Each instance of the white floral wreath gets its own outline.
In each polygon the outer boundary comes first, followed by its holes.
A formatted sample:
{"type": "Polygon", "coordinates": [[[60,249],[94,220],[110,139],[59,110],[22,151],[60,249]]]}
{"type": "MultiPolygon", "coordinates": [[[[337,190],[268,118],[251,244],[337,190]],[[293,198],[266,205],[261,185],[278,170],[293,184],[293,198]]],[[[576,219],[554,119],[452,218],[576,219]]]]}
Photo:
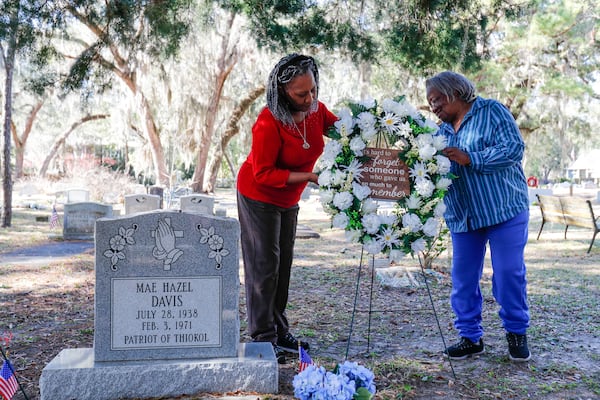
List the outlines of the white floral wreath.
{"type": "Polygon", "coordinates": [[[369,254],[389,254],[390,259],[397,260],[408,254],[423,253],[426,257],[435,249],[439,252],[443,247],[440,239],[447,231],[442,222],[445,206],[442,200],[454,177],[450,173],[450,160],[441,153],[446,144],[445,137],[433,135],[437,130],[437,124],[426,118],[401,97],[396,99],[384,99],[380,105],[373,98],[357,103],[351,103],[338,114],[339,119],[327,134],[332,140],[327,142],[319,164],[319,181],[321,202],[325,211],[331,215],[333,228],[345,228],[347,240],[360,243],[369,254]],[[410,179],[410,195],[401,197],[395,201],[392,211],[378,213],[379,202],[371,198],[371,187],[361,183],[365,169],[364,165],[369,159],[364,153],[367,146],[384,141],[389,148],[400,150],[398,156],[408,167],[410,179]]]}

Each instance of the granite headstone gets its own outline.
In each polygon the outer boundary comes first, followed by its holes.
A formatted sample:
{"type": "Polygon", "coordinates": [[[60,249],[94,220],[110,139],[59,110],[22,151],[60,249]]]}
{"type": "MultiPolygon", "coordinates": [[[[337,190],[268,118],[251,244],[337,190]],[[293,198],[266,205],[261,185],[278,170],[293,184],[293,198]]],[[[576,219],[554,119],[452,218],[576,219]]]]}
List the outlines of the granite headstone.
{"type": "Polygon", "coordinates": [[[125,210],[125,214],[141,213],[155,210],[160,209],[161,201],[161,197],[157,195],[147,194],[135,194],[131,195],[126,195],[124,198],[125,210]]]}
{"type": "Polygon", "coordinates": [[[93,202],[78,202],[76,203],[65,203],[64,210],[63,236],[64,240],[92,240],[94,236],[95,223],[99,218],[112,217],[113,210],[111,205],[93,202]]]}
{"type": "Polygon", "coordinates": [[[40,382],[41,400],[61,399],[104,400],[135,398],[171,397],[206,392],[253,391],[263,393],[278,393],[278,366],[270,343],[239,343],[239,223],[236,219],[176,211],[157,210],[149,212],[97,220],[95,229],[96,275],[94,349],[64,349],[42,371],[40,382]]]}

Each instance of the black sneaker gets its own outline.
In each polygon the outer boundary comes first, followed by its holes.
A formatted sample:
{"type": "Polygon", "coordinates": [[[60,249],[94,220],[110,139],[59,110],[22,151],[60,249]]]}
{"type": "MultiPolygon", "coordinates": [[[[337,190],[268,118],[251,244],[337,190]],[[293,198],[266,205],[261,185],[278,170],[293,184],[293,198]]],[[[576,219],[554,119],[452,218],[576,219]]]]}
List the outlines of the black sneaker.
{"type": "Polygon", "coordinates": [[[279,337],[277,342],[277,346],[287,352],[292,353],[298,353],[300,344],[304,350],[308,352],[310,347],[308,343],[301,341],[299,342],[292,334],[288,332],[284,337],[279,337]]]}
{"type": "Polygon", "coordinates": [[[506,338],[508,342],[509,356],[510,360],[517,362],[525,362],[531,360],[531,354],[528,348],[527,339],[526,334],[507,333],[506,338]]]}
{"type": "Polygon", "coordinates": [[[286,361],[285,352],[282,348],[275,344],[273,344],[273,348],[278,364],[285,364],[286,361]]]}
{"type": "Polygon", "coordinates": [[[447,348],[444,352],[444,354],[448,355],[450,359],[459,360],[465,359],[470,356],[477,355],[481,354],[485,352],[484,344],[482,339],[479,339],[478,343],[475,343],[465,337],[461,337],[460,342],[447,348]]]}

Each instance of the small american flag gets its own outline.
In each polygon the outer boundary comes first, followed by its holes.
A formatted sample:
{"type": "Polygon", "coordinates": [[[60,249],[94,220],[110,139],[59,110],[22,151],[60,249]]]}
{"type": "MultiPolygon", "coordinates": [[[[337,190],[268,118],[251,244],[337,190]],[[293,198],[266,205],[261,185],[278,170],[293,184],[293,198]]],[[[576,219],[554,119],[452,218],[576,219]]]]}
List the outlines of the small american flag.
{"type": "Polygon", "coordinates": [[[52,212],[50,220],[50,228],[53,229],[57,227],[59,223],[59,218],[55,205],[53,205],[52,212]]]}
{"type": "Polygon", "coordinates": [[[299,368],[298,372],[301,372],[308,367],[308,366],[313,364],[313,362],[311,358],[307,352],[306,353],[305,349],[300,346],[299,349],[299,368]]]}
{"type": "Polygon", "coordinates": [[[6,400],[10,400],[17,390],[18,386],[16,378],[13,372],[13,369],[8,359],[4,361],[1,371],[0,369],[0,395],[6,400]]]}

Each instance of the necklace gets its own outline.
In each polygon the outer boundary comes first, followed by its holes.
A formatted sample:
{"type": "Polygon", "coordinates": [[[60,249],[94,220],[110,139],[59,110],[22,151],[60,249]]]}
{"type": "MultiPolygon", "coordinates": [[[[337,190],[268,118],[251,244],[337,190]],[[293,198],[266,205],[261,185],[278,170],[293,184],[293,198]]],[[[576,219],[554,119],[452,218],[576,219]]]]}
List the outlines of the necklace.
{"type": "Polygon", "coordinates": [[[303,134],[300,130],[296,122],[294,120],[294,126],[296,130],[302,139],[303,141],[303,146],[302,144],[303,149],[307,150],[311,147],[307,140],[306,127],[306,115],[303,121],[303,134]]]}

